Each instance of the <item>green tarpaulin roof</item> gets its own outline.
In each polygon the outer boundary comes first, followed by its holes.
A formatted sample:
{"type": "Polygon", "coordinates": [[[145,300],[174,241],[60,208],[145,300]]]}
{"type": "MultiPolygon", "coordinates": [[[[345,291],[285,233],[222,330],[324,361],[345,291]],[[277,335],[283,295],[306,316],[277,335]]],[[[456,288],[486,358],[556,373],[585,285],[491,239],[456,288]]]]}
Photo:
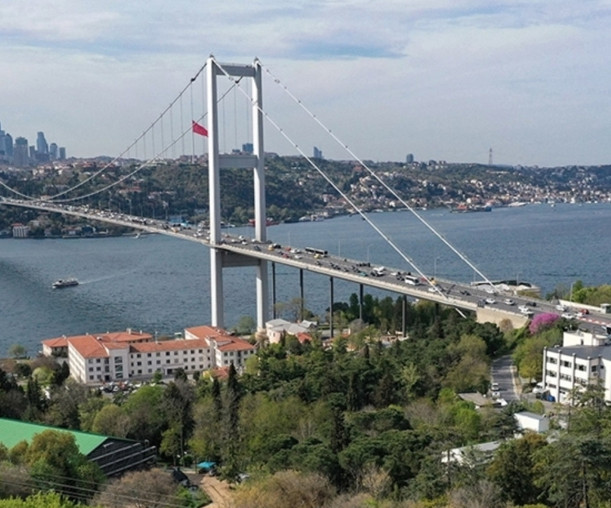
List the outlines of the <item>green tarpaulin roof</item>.
{"type": "Polygon", "coordinates": [[[108,437],[94,434],[35,424],[8,419],[0,418],[0,442],[10,449],[18,443],[22,441],[30,443],[35,435],[41,433],[46,430],[54,430],[68,432],[73,435],[80,452],[86,456],[108,439],[108,437]]]}

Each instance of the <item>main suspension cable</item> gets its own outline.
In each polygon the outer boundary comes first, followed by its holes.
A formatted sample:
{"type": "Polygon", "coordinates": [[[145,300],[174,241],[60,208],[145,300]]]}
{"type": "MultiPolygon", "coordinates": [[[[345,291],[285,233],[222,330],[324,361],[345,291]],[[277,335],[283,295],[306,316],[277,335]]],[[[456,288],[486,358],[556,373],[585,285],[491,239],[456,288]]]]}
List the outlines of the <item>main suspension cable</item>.
{"type": "Polygon", "coordinates": [[[440,233],[430,224],[392,188],[383,180],[360,158],[327,127],[310,109],[305,106],[301,100],[297,97],[265,66],[265,70],[277,85],[281,87],[293,101],[297,104],[328,134],[361,165],[389,192],[399,201],[427,228],[459,257],[464,262],[486,281],[489,285],[493,286],[493,284],[486,275],[481,272],[468,258],[468,257],[456,248],[440,233]]]}

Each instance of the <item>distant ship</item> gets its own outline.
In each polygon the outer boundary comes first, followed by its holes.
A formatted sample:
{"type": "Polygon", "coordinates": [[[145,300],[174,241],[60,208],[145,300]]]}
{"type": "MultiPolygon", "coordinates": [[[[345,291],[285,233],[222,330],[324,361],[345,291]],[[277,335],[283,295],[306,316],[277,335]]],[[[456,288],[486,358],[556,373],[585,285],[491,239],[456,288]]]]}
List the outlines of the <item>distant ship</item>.
{"type": "Polygon", "coordinates": [[[469,205],[461,204],[451,209],[451,212],[456,213],[482,212],[488,212],[492,211],[492,207],[488,205],[469,205]]]}
{"type": "MultiPolygon", "coordinates": [[[[266,218],[266,226],[278,225],[278,222],[271,218],[266,218]]],[[[254,227],[256,226],[256,220],[254,219],[250,219],[248,223],[249,226],[254,227]]]]}
{"type": "Polygon", "coordinates": [[[60,279],[56,281],[52,284],[53,289],[58,289],[75,286],[79,285],[79,281],[77,279],[73,278],[69,278],[67,279],[60,279]]]}

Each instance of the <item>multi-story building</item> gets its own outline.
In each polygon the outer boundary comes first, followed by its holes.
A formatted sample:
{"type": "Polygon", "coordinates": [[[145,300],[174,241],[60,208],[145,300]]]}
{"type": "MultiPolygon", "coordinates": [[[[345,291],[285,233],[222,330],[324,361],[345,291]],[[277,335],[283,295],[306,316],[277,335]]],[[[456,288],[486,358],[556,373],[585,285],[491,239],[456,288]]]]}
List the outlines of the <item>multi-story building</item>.
{"type": "Polygon", "coordinates": [[[25,167],[29,165],[29,153],[28,142],[26,138],[21,137],[17,137],[14,142],[13,159],[15,166],[20,167],[25,167]]]}
{"type": "Polygon", "coordinates": [[[14,238],[27,238],[29,234],[29,228],[27,225],[19,224],[21,223],[17,223],[12,225],[12,233],[14,238]]]}
{"type": "Polygon", "coordinates": [[[47,154],[49,153],[49,149],[47,141],[46,141],[44,133],[40,130],[37,134],[36,147],[36,152],[39,154],[47,154]]]}
{"type": "Polygon", "coordinates": [[[581,390],[590,385],[599,385],[604,388],[604,400],[611,402],[611,345],[606,334],[598,334],[578,330],[564,333],[562,346],[545,348],[543,354],[543,391],[549,393],[551,399],[560,402],[571,403],[572,396],[576,390],[581,390]]]}
{"type": "Polygon", "coordinates": [[[185,329],[183,338],[171,340],[155,340],[151,334],[130,330],[103,334],[62,337],[43,341],[43,353],[48,356],[63,356],[67,357],[72,377],[86,384],[95,384],[132,379],[139,380],[151,378],[158,372],[164,376],[171,376],[180,368],[188,374],[226,366],[233,364],[238,370],[242,369],[247,358],[254,354],[256,350],[248,341],[232,336],[224,330],[206,326],[185,329]]]}

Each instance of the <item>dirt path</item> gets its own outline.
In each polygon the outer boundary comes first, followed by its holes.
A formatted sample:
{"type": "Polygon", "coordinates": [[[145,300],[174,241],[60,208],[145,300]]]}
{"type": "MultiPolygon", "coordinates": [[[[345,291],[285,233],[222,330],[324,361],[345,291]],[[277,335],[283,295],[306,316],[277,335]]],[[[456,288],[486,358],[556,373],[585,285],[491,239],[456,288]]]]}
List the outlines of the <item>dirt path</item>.
{"type": "Polygon", "coordinates": [[[232,494],[228,483],[220,480],[218,478],[205,475],[202,480],[201,485],[202,489],[207,493],[212,500],[212,504],[207,505],[206,508],[231,508],[231,500],[232,494]]]}

